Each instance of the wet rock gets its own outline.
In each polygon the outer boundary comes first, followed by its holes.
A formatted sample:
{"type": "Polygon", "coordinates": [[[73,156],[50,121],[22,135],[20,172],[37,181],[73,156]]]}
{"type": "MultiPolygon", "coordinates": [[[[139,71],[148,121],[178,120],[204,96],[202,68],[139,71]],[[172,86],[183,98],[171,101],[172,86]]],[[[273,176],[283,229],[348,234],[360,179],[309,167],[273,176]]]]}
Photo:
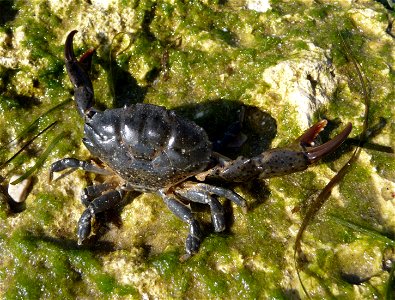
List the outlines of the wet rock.
{"type": "Polygon", "coordinates": [[[368,280],[372,277],[380,273],[382,269],[382,254],[378,246],[373,246],[366,241],[356,241],[352,243],[340,245],[336,250],[336,254],[340,270],[341,277],[348,282],[352,284],[360,284],[368,280]]]}
{"type": "Polygon", "coordinates": [[[17,175],[13,175],[10,180],[10,184],[8,186],[8,192],[9,196],[13,199],[14,202],[21,203],[25,201],[30,191],[31,183],[32,183],[31,178],[28,178],[14,185],[11,183],[16,180],[21,176],[17,175]]]}

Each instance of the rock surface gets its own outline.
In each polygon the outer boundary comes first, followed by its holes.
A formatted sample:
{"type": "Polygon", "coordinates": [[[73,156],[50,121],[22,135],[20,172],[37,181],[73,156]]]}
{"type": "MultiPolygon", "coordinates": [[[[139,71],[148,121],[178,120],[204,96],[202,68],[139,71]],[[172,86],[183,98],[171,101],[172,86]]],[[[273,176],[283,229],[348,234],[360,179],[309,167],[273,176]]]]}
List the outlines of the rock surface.
{"type": "Polygon", "coordinates": [[[77,171],[48,184],[48,170],[51,163],[63,157],[92,158],[82,144],[82,121],[70,100],[72,90],[64,68],[63,53],[64,38],[76,28],[75,47],[78,56],[91,47],[97,48],[92,75],[98,108],[117,107],[143,101],[173,109],[203,126],[214,141],[237,118],[241,105],[246,107],[246,143],[241,150],[242,155],[289,143],[315,121],[326,117],[330,122],[322,140],[328,140],[348,122],[353,122],[352,138],[357,138],[362,131],[365,108],[363,88],[353,60],[360,64],[368,88],[370,126],[382,125],[365,144],[358,161],[333,192],[329,200],[304,234],[302,247],[308,262],[302,268],[301,280],[311,296],[319,298],[340,297],[345,299],[385,297],[391,262],[383,253],[393,253],[395,225],[395,160],[392,151],[395,146],[394,38],[388,25],[395,15],[378,2],[341,0],[259,1],[20,1],[0,1],[0,11],[6,12],[0,21],[0,162],[6,161],[26,143],[56,121],[54,125],[38,137],[10,163],[2,166],[0,175],[6,178],[30,170],[49,151],[44,165],[33,172],[33,188],[26,200],[26,209],[17,213],[7,211],[5,203],[0,202],[0,294],[2,298],[112,298],[116,299],[155,298],[199,299],[208,298],[246,299],[259,298],[304,298],[305,294],[296,274],[293,250],[296,235],[309,203],[350,157],[357,142],[351,139],[335,154],[303,173],[235,186],[235,190],[247,199],[251,208],[247,214],[227,203],[228,231],[215,235],[211,229],[209,211],[197,208],[196,213],[205,225],[206,237],[198,254],[185,262],[180,263],[187,227],[169,212],[158,196],[147,194],[129,198],[129,204],[98,218],[95,227],[96,236],[82,246],[77,246],[76,224],[84,208],[79,199],[80,189],[104,179],[77,171]],[[387,267],[382,269],[379,262],[384,259],[387,267]]]}

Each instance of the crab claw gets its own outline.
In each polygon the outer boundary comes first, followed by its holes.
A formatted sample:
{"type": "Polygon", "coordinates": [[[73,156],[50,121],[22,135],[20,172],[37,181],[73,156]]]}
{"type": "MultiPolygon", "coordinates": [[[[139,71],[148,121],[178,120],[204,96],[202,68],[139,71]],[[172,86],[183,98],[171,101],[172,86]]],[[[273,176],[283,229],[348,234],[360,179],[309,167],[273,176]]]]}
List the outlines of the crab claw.
{"type": "Polygon", "coordinates": [[[302,134],[295,142],[301,146],[304,150],[305,154],[308,159],[309,163],[314,163],[326,155],[332,152],[340,146],[348,136],[352,129],[352,124],[348,123],[343,131],[327,142],[323,144],[318,146],[314,146],[313,142],[316,137],[324,128],[327,124],[327,120],[322,120],[311,127],[302,134]]]}
{"type": "Polygon", "coordinates": [[[75,56],[73,48],[73,38],[77,31],[78,30],[72,30],[68,35],[66,39],[64,53],[66,68],[69,77],[74,87],[74,95],[75,99],[78,109],[79,113],[83,116],[88,114],[89,110],[93,107],[94,99],[94,94],[93,90],[92,83],[89,77],[88,72],[90,69],[93,54],[95,50],[91,49],[84,53],[78,61],[75,56]]]}
{"type": "Polygon", "coordinates": [[[319,146],[313,146],[313,142],[316,137],[323,129],[327,125],[327,120],[322,120],[311,127],[302,134],[294,143],[287,147],[279,148],[275,148],[264,152],[257,156],[250,158],[240,157],[234,160],[225,161],[215,167],[195,176],[199,180],[203,180],[207,177],[210,178],[219,178],[233,182],[244,182],[256,178],[261,178],[261,179],[279,176],[301,171],[307,169],[309,165],[316,162],[324,156],[336,150],[345,140],[351,131],[352,127],[351,123],[348,123],[343,131],[331,140],[319,146]]]}
{"type": "Polygon", "coordinates": [[[288,174],[305,170],[311,165],[326,155],[335,151],[345,140],[351,131],[352,127],[351,123],[348,123],[343,131],[336,136],[331,140],[319,146],[313,146],[313,141],[324,128],[327,124],[327,120],[322,120],[312,126],[303,133],[294,143],[287,147],[281,148],[277,148],[264,152],[260,155],[251,159],[254,166],[259,172],[259,178],[267,178],[285,175],[288,174]]]}

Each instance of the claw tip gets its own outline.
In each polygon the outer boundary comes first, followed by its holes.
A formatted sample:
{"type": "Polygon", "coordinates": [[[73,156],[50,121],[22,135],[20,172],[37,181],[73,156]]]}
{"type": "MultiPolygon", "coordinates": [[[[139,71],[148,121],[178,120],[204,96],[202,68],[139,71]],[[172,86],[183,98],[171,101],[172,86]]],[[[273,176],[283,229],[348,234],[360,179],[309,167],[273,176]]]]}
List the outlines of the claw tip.
{"type": "Polygon", "coordinates": [[[332,152],[338,148],[346,139],[350,133],[352,129],[352,124],[348,123],[344,129],[339,134],[329,141],[322,145],[308,149],[307,154],[308,160],[309,158],[310,163],[314,163],[325,155],[326,155],[332,152]]]}
{"type": "Polygon", "coordinates": [[[67,36],[65,44],[65,50],[64,52],[65,58],[68,62],[76,58],[75,57],[73,49],[73,39],[74,35],[79,31],[75,30],[72,30],[67,36]]]}
{"type": "Polygon", "coordinates": [[[321,130],[325,127],[327,126],[328,122],[326,119],[324,119],[319,122],[318,123],[321,130]]]}

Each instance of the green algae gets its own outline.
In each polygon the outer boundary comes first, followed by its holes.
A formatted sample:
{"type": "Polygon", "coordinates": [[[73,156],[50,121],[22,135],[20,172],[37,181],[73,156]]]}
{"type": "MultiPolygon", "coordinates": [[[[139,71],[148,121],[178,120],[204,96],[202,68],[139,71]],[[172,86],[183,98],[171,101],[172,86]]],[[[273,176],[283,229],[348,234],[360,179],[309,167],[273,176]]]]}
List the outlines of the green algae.
{"type": "Polygon", "coordinates": [[[258,297],[262,291],[258,281],[259,275],[242,266],[235,266],[231,274],[226,274],[219,270],[216,270],[215,265],[220,264],[226,264],[233,265],[235,260],[238,260],[238,253],[232,249],[232,241],[225,237],[216,238],[208,237],[205,241],[203,247],[205,254],[200,254],[184,263],[180,263],[179,258],[179,253],[167,253],[154,258],[151,262],[154,267],[163,275],[168,284],[174,285],[174,296],[178,297],[183,295],[188,297],[197,298],[201,298],[210,295],[213,297],[225,298],[237,295],[241,299],[252,299],[258,297]],[[189,283],[198,281],[200,286],[200,291],[190,291],[189,283]],[[221,255],[215,254],[219,250],[221,251],[221,255]],[[209,265],[210,271],[207,270],[209,265]]]}
{"type": "Polygon", "coordinates": [[[3,263],[3,267],[0,273],[0,277],[9,287],[2,296],[6,299],[18,299],[27,298],[32,299],[61,297],[65,299],[74,299],[82,296],[89,297],[93,291],[97,296],[107,297],[113,294],[124,295],[122,294],[138,295],[134,289],[128,286],[124,286],[117,284],[114,278],[108,274],[102,271],[99,261],[94,257],[90,251],[70,248],[65,247],[65,243],[59,240],[33,234],[28,231],[22,229],[15,232],[9,237],[1,236],[0,241],[3,250],[7,255],[8,259],[3,263]],[[7,276],[9,274],[16,274],[12,277],[7,276]]]}
{"type": "MultiPolygon", "coordinates": [[[[357,95],[353,86],[355,77],[341,48],[340,32],[345,35],[353,48],[363,50],[356,53],[356,59],[363,64],[365,74],[372,82],[372,86],[388,85],[394,77],[387,78],[374,67],[391,61],[391,42],[386,42],[374,54],[367,44],[372,35],[359,29],[345,8],[334,4],[307,4],[302,1],[271,1],[272,10],[262,14],[218,1],[120,1],[117,10],[133,8],[135,12],[133,24],[136,37],[131,48],[115,58],[115,76],[110,71],[106,47],[99,48],[92,74],[99,108],[144,101],[182,110],[193,119],[212,130],[209,118],[199,119],[190,105],[203,104],[210,109],[210,101],[240,101],[247,105],[260,105],[260,109],[272,112],[277,122],[282,146],[302,132],[294,122],[296,111],[292,106],[276,112],[274,100],[261,105],[249,91],[257,89],[263,94],[270,89],[261,79],[262,72],[267,68],[309,49],[309,42],[331,51],[329,56],[338,70],[350,80],[339,85],[337,94],[323,111],[327,117],[354,121],[356,133],[360,132],[361,119],[354,119],[355,111],[361,110],[361,102],[349,100],[357,95]],[[116,99],[112,99],[110,89],[111,81],[122,82],[125,86],[114,84],[116,99]],[[164,52],[168,53],[167,67],[162,62],[164,52]],[[131,84],[125,76],[130,73],[136,80],[131,84]]],[[[286,259],[292,235],[287,230],[298,222],[286,212],[288,207],[304,207],[308,199],[323,187],[327,174],[324,164],[306,172],[268,181],[268,190],[260,200],[247,199],[258,204],[244,216],[234,207],[229,231],[222,234],[210,234],[203,242],[200,253],[182,264],[178,259],[183,252],[183,237],[187,233],[182,223],[164,211],[157,214],[168,214],[169,222],[151,221],[159,236],[170,230],[179,231],[180,238],[168,249],[159,254],[155,250],[158,244],[152,243],[153,252],[136,260],[147,260],[136,272],[137,277],[146,272],[158,272],[157,282],[167,285],[163,297],[186,298],[231,298],[246,299],[291,297],[293,289],[280,284],[286,271],[292,273],[291,261],[286,259]],[[326,172],[323,180],[320,171],[326,172]]],[[[24,213],[5,218],[0,243],[6,251],[1,257],[0,277],[2,282],[0,294],[6,298],[36,298],[62,295],[64,299],[79,297],[139,297],[142,290],[150,295],[149,288],[119,284],[119,270],[104,269],[101,251],[94,248],[78,248],[75,243],[74,223],[57,227],[59,213],[69,213],[67,207],[72,204],[72,196],[57,192],[58,184],[49,187],[46,183],[49,163],[65,156],[88,157],[81,149],[82,121],[70,104],[48,117],[47,122],[60,121],[60,129],[72,131],[70,139],[60,142],[37,175],[37,184],[24,213]],[[16,229],[11,227],[11,219],[20,222],[16,229]],[[23,267],[32,262],[32,272],[23,267]],[[65,228],[51,231],[50,227],[65,228]]],[[[23,1],[15,1],[13,7],[19,14],[2,26],[12,33],[21,25],[24,29],[23,46],[30,50],[30,65],[21,65],[16,69],[25,75],[17,77],[15,69],[0,68],[1,90],[0,109],[2,113],[1,125],[9,129],[0,135],[2,145],[8,142],[46,111],[70,97],[70,86],[63,67],[63,38],[72,28],[65,16],[53,12],[47,2],[26,5],[23,1]],[[15,88],[18,78],[27,78],[33,81],[26,89],[15,88]]],[[[306,242],[313,248],[309,275],[316,279],[311,287],[323,286],[319,296],[336,296],[331,288],[335,283],[344,298],[356,298],[352,284],[342,279],[333,252],[319,248],[321,243],[350,243],[358,241],[358,236],[343,224],[319,222],[310,229],[306,242]]],[[[333,214],[355,224],[361,224],[361,219],[370,224],[381,226],[380,208],[374,204],[375,198],[372,165],[364,163],[355,167],[340,185],[339,192],[343,207],[330,203],[324,212],[333,214]]],[[[32,150],[22,154],[4,170],[5,175],[27,169],[25,163],[37,161],[37,157],[60,132],[55,131],[33,145],[32,150]]],[[[393,118],[393,93],[386,94],[377,88],[371,109],[371,119],[393,118]]],[[[394,171],[393,156],[369,150],[373,165],[390,181],[394,171]]],[[[374,285],[377,289],[367,287],[366,297],[383,295],[386,276],[383,272],[381,283],[374,285]]],[[[80,54],[91,46],[94,38],[88,37],[83,44],[77,43],[75,52],[80,54]]],[[[65,10],[78,12],[88,5],[70,4],[65,10]]],[[[86,186],[91,179],[73,174],[77,181],[82,180],[86,186]]],[[[3,154],[8,158],[14,149],[9,147],[3,154]]],[[[384,247],[380,241],[372,238],[371,243],[384,247]]],[[[136,230],[144,235],[146,229],[140,225],[136,230]]],[[[330,166],[334,171],[338,165],[331,162],[330,166]]],[[[382,8],[379,18],[386,14],[382,8]]]]}

